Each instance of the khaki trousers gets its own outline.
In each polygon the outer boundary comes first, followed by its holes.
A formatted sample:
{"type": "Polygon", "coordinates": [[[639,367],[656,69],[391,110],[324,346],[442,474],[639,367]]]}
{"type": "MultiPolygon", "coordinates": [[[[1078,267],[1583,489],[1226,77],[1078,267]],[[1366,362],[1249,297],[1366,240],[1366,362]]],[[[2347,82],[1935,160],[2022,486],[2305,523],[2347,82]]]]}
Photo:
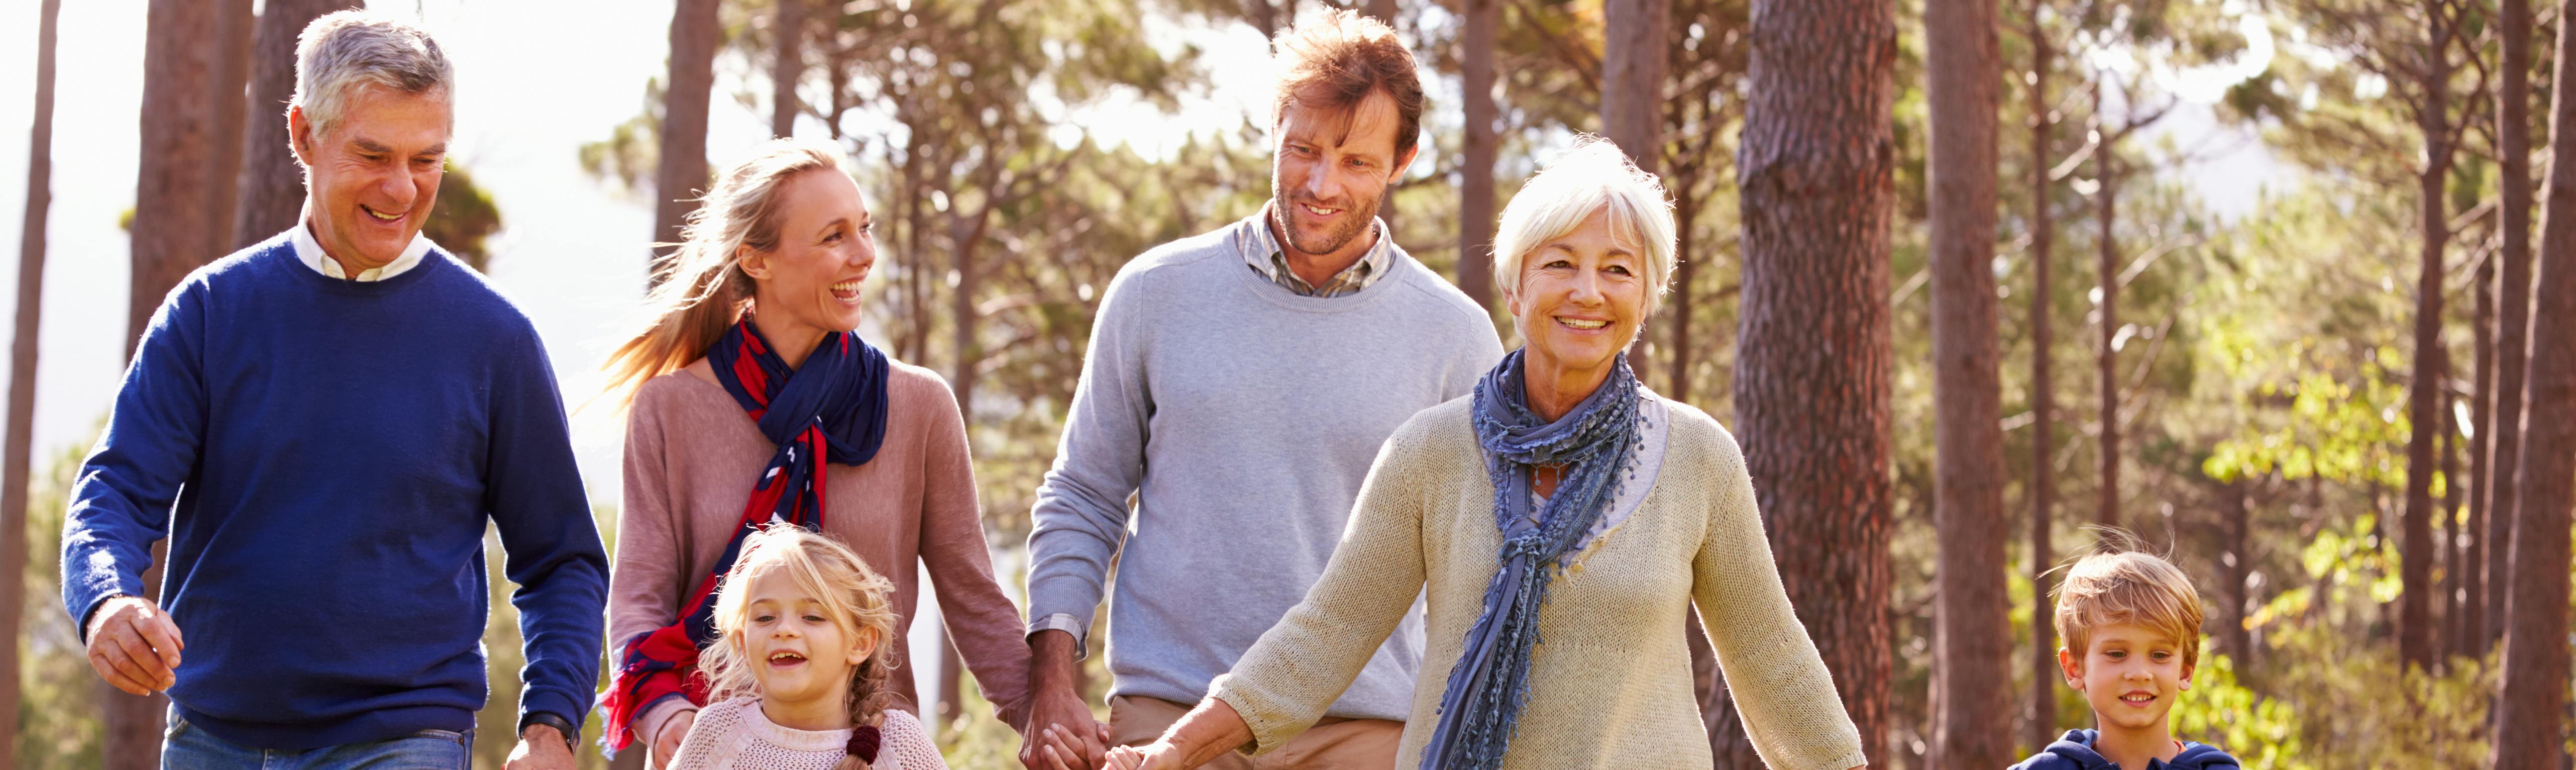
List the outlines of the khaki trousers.
{"type": "MultiPolygon", "coordinates": [[[[1253,758],[1231,751],[1202,766],[1211,770],[1392,770],[1403,728],[1403,722],[1374,719],[1347,719],[1327,717],[1275,750],[1253,758]]],[[[1110,699],[1110,746],[1140,746],[1152,743],[1194,706],[1154,698],[1119,696],[1110,699]]]]}

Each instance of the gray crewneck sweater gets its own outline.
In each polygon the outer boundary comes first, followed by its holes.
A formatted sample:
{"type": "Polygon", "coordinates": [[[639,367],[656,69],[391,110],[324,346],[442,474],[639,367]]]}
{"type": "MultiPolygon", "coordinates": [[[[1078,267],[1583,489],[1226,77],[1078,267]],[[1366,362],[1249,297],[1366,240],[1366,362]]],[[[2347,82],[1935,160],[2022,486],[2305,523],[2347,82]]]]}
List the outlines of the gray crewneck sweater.
{"type": "MultiPolygon", "coordinates": [[[[1243,255],[1265,227],[1257,215],[1217,231],[1167,244],[1129,262],[1109,284],[1054,466],[1040,486],[1032,516],[1029,598],[1033,631],[1060,613],[1087,629],[1103,597],[1113,554],[1119,557],[1109,629],[1112,694],[1194,703],[1323,573],[1384,439],[1416,412],[1464,394],[1503,354],[1489,319],[1464,294],[1399,250],[1390,273],[1354,295],[1328,298],[1295,296],[1248,268],[1243,255]]],[[[1331,717],[1403,720],[1409,709],[1422,647],[1420,606],[1416,606],[1327,713],[1331,717]]]]}

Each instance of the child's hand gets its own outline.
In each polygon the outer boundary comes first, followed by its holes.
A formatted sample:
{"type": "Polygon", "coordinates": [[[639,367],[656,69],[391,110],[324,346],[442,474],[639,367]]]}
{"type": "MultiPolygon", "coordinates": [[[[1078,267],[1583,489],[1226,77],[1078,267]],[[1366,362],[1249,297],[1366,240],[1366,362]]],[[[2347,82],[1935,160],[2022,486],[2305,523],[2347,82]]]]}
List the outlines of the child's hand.
{"type": "Polygon", "coordinates": [[[697,711],[693,709],[684,711],[668,719],[654,740],[651,751],[652,765],[657,768],[668,767],[694,722],[697,711]]]}
{"type": "Polygon", "coordinates": [[[1184,770],[1181,753],[1177,747],[1165,742],[1159,741],[1144,747],[1119,747],[1111,751],[1107,757],[1108,767],[1114,770],[1184,770]]]}

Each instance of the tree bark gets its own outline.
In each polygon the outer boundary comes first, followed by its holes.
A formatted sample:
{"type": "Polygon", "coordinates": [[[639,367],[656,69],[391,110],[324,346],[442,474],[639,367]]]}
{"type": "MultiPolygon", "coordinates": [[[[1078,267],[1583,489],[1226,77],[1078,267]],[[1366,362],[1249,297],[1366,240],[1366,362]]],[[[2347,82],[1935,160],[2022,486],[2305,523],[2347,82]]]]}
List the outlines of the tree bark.
{"type": "Polygon", "coordinates": [[[2033,585],[2031,667],[2033,685],[2029,701],[2027,747],[2035,753],[2057,738],[2055,706],[2059,670],[2054,652],[2057,645],[2053,623],[2051,518],[2055,501],[2053,380],[2051,375],[2053,238],[2051,165],[2053,128],[2046,88],[2052,53],[2039,16],[2045,0],[2032,0],[2027,17],[2027,38],[2032,48],[2031,75],[2026,94],[2032,136],[2030,153],[2032,285],[2029,316],[2032,339],[2032,381],[2033,439],[2029,534],[2030,564],[2033,585]]]}
{"type": "MultiPolygon", "coordinates": [[[[1605,0],[1603,7],[1605,43],[1602,60],[1600,118],[1603,135],[1622,149],[1639,169],[1651,174],[1658,173],[1663,149],[1663,93],[1667,71],[1667,53],[1671,11],[1669,0],[1605,0]]],[[[1640,334],[1629,347],[1629,361],[1641,383],[1652,381],[1655,360],[1651,352],[1651,335],[1640,334]]]]}
{"type": "Polygon", "coordinates": [[[2474,311],[2473,349],[2475,361],[2471,397],[2471,420],[2468,433],[2469,485],[2466,496],[2467,510],[2464,556],[2460,564],[2465,595],[2452,646],[2455,654],[2471,657],[2484,656],[2487,640],[2486,574],[2488,558],[2485,502],[2499,475],[2491,465],[2488,440],[2493,431],[2493,406],[2490,398],[2495,366],[2494,336],[2495,310],[2491,290],[2495,277],[2495,258],[2482,259],[2473,279],[2474,311]]]}
{"type": "Polygon", "coordinates": [[[1642,171],[1658,173],[1662,146],[1663,88],[1666,77],[1670,0],[1605,0],[1603,8],[1605,35],[1602,69],[1600,116],[1603,136],[1618,145],[1642,171]]]}
{"type": "Polygon", "coordinates": [[[1996,227],[1998,112],[2001,77],[1995,0],[1931,0],[1925,11],[1929,154],[1927,159],[1936,448],[1935,519],[1938,547],[1935,587],[1932,768],[1992,768],[2011,764],[2011,734],[1994,726],[1997,716],[2010,713],[2010,636],[2006,591],[2006,545],[2011,540],[2001,492],[2006,480],[2002,451],[1993,247],[1996,227]]]}
{"type": "MultiPolygon", "coordinates": [[[[656,203],[655,243],[679,244],[685,216],[696,206],[695,198],[709,181],[705,147],[713,76],[712,61],[718,46],[718,0],[677,0],[669,33],[668,76],[655,191],[656,203]]],[[[656,246],[651,282],[658,283],[671,255],[656,246]]]]}
{"type": "MultiPolygon", "coordinates": [[[[2462,578],[2465,549],[2460,533],[2459,502],[2462,496],[2463,477],[2459,473],[2459,424],[2446,383],[2438,409],[2441,416],[2442,430],[2439,450],[2444,491],[2435,515],[2441,531],[2433,550],[2441,562],[2438,591],[2433,598],[2434,610],[2440,622],[2430,630],[2436,635],[2429,643],[2435,648],[2435,671],[2448,671],[2448,659],[2460,650],[2454,641],[2460,637],[2462,578]]],[[[2451,381],[2451,361],[2446,349],[2443,359],[2444,381],[2451,381]]]]}
{"type": "Polygon", "coordinates": [[[218,6],[214,29],[209,30],[218,45],[217,68],[212,82],[213,134],[212,183],[205,188],[210,229],[203,235],[202,251],[210,260],[237,249],[238,235],[234,231],[238,201],[237,181],[245,160],[244,135],[248,103],[246,93],[255,18],[251,0],[213,0],[218,6]]]}
{"type": "Polygon", "coordinates": [[[22,625],[27,528],[28,482],[32,467],[32,427],[43,270],[47,246],[47,218],[50,206],[51,141],[54,105],[59,0],[42,0],[39,10],[36,77],[31,125],[28,176],[17,285],[7,413],[5,455],[0,455],[0,629],[12,642],[0,645],[0,749],[13,751],[17,743],[22,698],[17,639],[22,625]]]}
{"type": "Polygon", "coordinates": [[[2441,385],[2442,315],[2444,302],[2444,248],[2449,239],[2447,207],[2444,196],[2453,151],[2448,139],[2448,84],[2450,69],[2441,53],[2448,49],[2450,30],[2441,21],[2440,9],[2427,7],[2432,16],[2426,50],[2436,52],[2424,66],[2417,122],[2425,147],[2425,161],[2418,178],[2421,238],[2412,377],[2409,387],[2410,433],[2407,446],[2407,477],[2400,535],[2401,554],[2398,644],[2402,665],[2429,668],[2433,658],[2430,591],[2434,546],[2432,536],[2430,482],[2435,469],[2434,438],[2442,421],[2436,412],[2441,385]]]}
{"type": "Polygon", "coordinates": [[[2240,679],[2250,671],[2254,646],[2244,622],[2251,603],[2248,584],[2252,563],[2249,488],[2253,482],[2246,478],[2227,483],[2224,491],[2226,524],[2221,533],[2227,543],[2222,573],[2224,577],[2219,596],[2226,604],[2219,618],[2219,635],[2225,651],[2232,659],[2240,679]]]}
{"type": "Polygon", "coordinates": [[[264,0],[254,25],[248,92],[241,139],[241,164],[234,190],[233,237],[225,250],[242,248],[295,226],[305,198],[303,170],[292,153],[286,114],[296,86],[296,49],[299,35],[313,20],[327,13],[363,5],[351,0],[264,0]]]}
{"type": "MultiPolygon", "coordinates": [[[[1888,299],[1893,156],[1892,105],[1897,36],[1892,0],[1754,0],[1751,13],[1750,92],[1737,165],[1743,228],[1743,283],[1735,393],[1739,434],[1757,490],[1776,565],[1803,624],[1833,675],[1843,705],[1869,747],[1885,740],[1890,669],[1889,562],[1892,337],[1888,299]]],[[[1720,767],[1760,767],[1738,717],[1728,716],[1718,733],[1720,767]]]]}
{"type": "Polygon", "coordinates": [[[2099,425],[2097,525],[2114,530],[2121,525],[2119,479],[2121,449],[2116,376],[2117,295],[2120,289],[2117,272],[2116,203],[2120,173],[2114,156],[2117,133],[2104,118],[2103,80],[2110,74],[2097,71],[2093,88],[2095,130],[2103,144],[2095,149],[2097,242],[2098,304],[2098,347],[2096,351],[2099,425]]]}
{"type": "MultiPolygon", "coordinates": [[[[2576,25],[2560,24],[2558,34],[2551,127],[2552,160],[2549,164],[2535,307],[2529,332],[2528,425],[2518,457],[2519,510],[2512,539],[2511,587],[2506,614],[2509,621],[2490,764],[2498,770],[2542,770],[2562,766],[2563,707],[2569,671],[2570,507],[2576,481],[2576,121],[2576,92],[2570,89],[2570,78],[2576,78],[2576,25]]],[[[2572,4],[2561,1],[2562,19],[2572,4]]]]}
{"type": "Polygon", "coordinates": [[[2500,640],[2505,632],[2511,546],[2517,527],[2520,458],[2527,357],[2526,331],[2530,328],[2531,253],[2529,240],[2531,208],[2528,69],[2531,22],[2528,0],[2500,0],[2501,61],[2497,127],[2500,161],[2501,281],[2497,289],[2496,364],[2488,466],[2498,481],[2485,494],[2487,518],[2488,593],[2486,644],[2500,640]]]}
{"type": "MultiPolygon", "coordinates": [[[[1457,268],[1461,290],[1481,308],[1492,308],[1496,289],[1492,245],[1496,223],[1496,195],[1494,173],[1498,141],[1495,124],[1499,117],[1493,94],[1496,74],[1494,61],[1500,0],[1462,0],[1464,7],[1461,40],[1464,127],[1460,193],[1459,254],[1457,268]]],[[[1518,276],[1500,276],[1501,280],[1517,280],[1518,276]]]]}
{"type": "Polygon", "coordinates": [[[141,149],[134,217],[130,225],[132,270],[125,354],[130,358],[136,339],[167,292],[189,272],[221,254],[210,249],[210,236],[220,229],[213,221],[213,190],[232,181],[214,176],[221,155],[228,151],[215,146],[224,131],[217,125],[227,111],[216,103],[226,53],[222,38],[205,33],[220,26],[220,16],[236,7],[234,0],[217,3],[153,0],[148,11],[143,108],[140,126],[141,149]]]}
{"type": "Polygon", "coordinates": [[[777,6],[773,15],[774,57],[772,73],[773,93],[771,132],[774,137],[793,136],[795,120],[802,109],[795,89],[803,74],[802,42],[805,36],[807,10],[805,0],[777,0],[777,6]]]}

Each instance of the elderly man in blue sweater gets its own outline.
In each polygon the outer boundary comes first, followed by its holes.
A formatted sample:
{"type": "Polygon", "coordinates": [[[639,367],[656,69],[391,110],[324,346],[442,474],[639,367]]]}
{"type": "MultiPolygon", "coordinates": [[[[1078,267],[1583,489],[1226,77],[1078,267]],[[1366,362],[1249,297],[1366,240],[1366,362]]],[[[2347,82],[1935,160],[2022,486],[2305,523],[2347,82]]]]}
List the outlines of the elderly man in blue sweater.
{"type": "Polygon", "coordinates": [[[476,274],[419,234],[431,211],[452,127],[452,69],[436,42],[419,28],[355,11],[320,17],[301,36],[288,140],[308,175],[305,214],[294,228],[198,270],[168,294],[142,335],[105,431],[78,474],[63,534],[63,595],[100,677],[131,694],[166,689],[173,703],[162,753],[165,768],[469,767],[476,712],[488,695],[480,640],[489,608],[482,540],[486,520],[498,527],[528,661],[511,770],[566,769],[595,684],[602,639],[606,562],[574,463],[553,370],[531,322],[476,274]],[[141,585],[155,540],[170,539],[159,605],[141,585]]]}

